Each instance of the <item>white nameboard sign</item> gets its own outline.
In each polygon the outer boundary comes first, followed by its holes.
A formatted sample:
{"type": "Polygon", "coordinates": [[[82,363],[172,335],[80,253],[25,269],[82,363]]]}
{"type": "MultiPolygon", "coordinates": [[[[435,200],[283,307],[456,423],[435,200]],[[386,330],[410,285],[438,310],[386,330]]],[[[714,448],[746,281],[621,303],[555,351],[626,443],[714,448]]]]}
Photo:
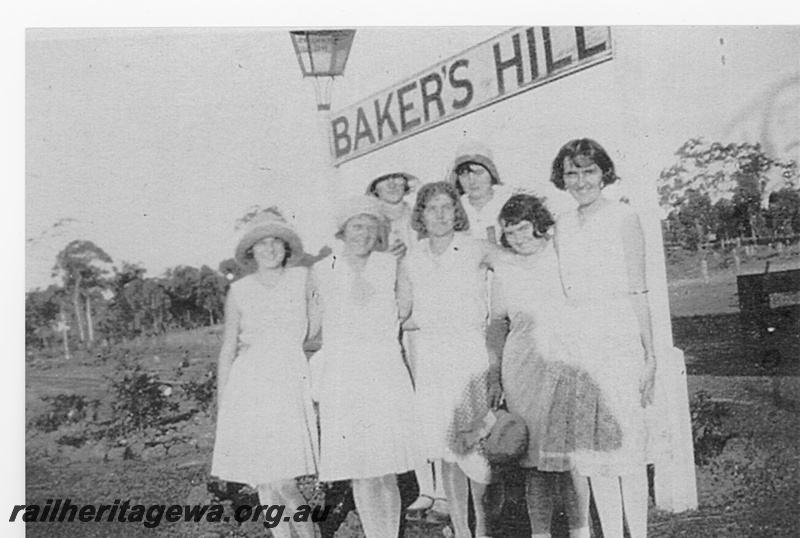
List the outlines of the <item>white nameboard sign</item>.
{"type": "Polygon", "coordinates": [[[612,45],[609,27],[531,27],[511,29],[434,65],[411,77],[374,94],[331,115],[329,137],[334,165],[338,165],[423,131],[567,75],[608,60],[612,59],[612,45]]]}

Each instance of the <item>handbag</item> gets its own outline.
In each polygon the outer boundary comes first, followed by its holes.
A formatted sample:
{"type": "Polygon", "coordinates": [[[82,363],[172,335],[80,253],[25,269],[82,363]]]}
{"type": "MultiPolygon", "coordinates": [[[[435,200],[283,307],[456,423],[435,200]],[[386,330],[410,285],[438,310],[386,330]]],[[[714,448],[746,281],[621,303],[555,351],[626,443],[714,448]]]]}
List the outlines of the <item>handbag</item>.
{"type": "Polygon", "coordinates": [[[523,418],[516,414],[503,409],[498,409],[490,412],[487,418],[492,415],[494,419],[489,432],[482,442],[484,452],[489,462],[495,465],[504,465],[515,463],[524,456],[528,447],[528,428],[523,418]]]}

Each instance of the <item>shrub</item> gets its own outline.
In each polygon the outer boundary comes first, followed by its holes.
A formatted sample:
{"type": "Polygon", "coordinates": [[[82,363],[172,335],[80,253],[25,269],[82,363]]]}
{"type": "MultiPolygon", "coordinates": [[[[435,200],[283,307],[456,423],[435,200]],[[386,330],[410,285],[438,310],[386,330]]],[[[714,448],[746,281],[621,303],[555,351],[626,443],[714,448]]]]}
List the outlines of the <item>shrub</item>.
{"type": "Polygon", "coordinates": [[[170,398],[170,392],[165,390],[164,386],[155,375],[142,371],[141,367],[137,366],[118,379],[111,380],[112,390],[116,395],[112,406],[115,428],[120,435],[133,431],[143,429],[166,418],[177,411],[178,403],[174,398],[170,398]]]}
{"type": "Polygon", "coordinates": [[[696,465],[706,465],[714,458],[721,454],[728,440],[736,435],[726,432],[724,426],[724,419],[730,415],[730,406],[726,403],[712,401],[709,392],[700,389],[690,400],[690,407],[695,460],[696,465]]]}
{"type": "Polygon", "coordinates": [[[63,446],[69,446],[75,448],[80,448],[86,443],[90,436],[86,434],[78,434],[74,435],[66,435],[62,436],[56,440],[56,444],[63,446]]]}
{"type": "Polygon", "coordinates": [[[85,396],[60,394],[53,397],[48,396],[42,397],[42,401],[49,402],[50,408],[48,412],[35,418],[31,423],[32,426],[44,432],[51,432],[66,424],[79,422],[85,419],[91,411],[91,419],[96,421],[97,415],[97,409],[100,403],[98,399],[88,400],[85,396]]]}
{"type": "Polygon", "coordinates": [[[207,372],[199,381],[193,379],[183,384],[183,388],[185,395],[197,405],[203,412],[207,412],[215,400],[217,381],[216,369],[212,367],[207,372]]]}

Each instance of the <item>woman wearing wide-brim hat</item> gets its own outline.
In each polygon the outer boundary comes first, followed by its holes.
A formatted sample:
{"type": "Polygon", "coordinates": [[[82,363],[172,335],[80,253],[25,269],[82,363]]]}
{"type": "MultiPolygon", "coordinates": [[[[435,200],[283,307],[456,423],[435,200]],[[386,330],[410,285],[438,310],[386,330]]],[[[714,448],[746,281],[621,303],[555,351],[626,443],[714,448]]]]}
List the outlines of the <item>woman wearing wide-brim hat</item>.
{"type": "MultiPolygon", "coordinates": [[[[217,423],[211,474],[224,480],[248,484],[258,489],[260,503],[285,505],[292,512],[306,502],[296,485],[295,477],[317,473],[318,454],[316,420],[310,395],[309,369],[302,345],[307,336],[317,333],[319,323],[310,304],[311,291],[308,268],[295,266],[304,256],[302,240],[275,208],[270,208],[249,221],[240,234],[235,250],[235,258],[250,274],[232,284],[226,299],[224,335],[218,364],[217,423]]],[[[279,522],[271,531],[275,537],[291,537],[291,528],[302,538],[314,538],[313,522],[279,522]]]]}
{"type": "Polygon", "coordinates": [[[399,325],[410,313],[410,292],[402,267],[402,259],[385,251],[389,225],[376,200],[368,195],[346,200],[338,212],[336,237],[342,241],[342,246],[334,255],[317,263],[314,268],[323,315],[323,343],[321,351],[312,359],[315,391],[319,403],[321,436],[320,481],[351,480],[356,506],[367,538],[397,537],[400,522],[401,500],[396,475],[411,471],[421,463],[415,419],[412,381],[403,360],[398,339],[399,325]]]}

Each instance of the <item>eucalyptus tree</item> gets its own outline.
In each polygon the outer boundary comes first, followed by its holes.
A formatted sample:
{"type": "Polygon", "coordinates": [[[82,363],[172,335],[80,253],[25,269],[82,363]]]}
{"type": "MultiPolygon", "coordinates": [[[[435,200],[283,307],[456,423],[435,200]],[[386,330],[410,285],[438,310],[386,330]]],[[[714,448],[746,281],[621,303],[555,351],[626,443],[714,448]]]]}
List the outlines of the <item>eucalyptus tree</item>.
{"type": "MultiPolygon", "coordinates": [[[[725,144],[692,137],[676,151],[677,161],[671,166],[663,170],[658,181],[659,202],[667,217],[667,225],[677,228],[676,238],[685,246],[695,250],[713,238],[747,238],[754,240],[769,234],[767,214],[770,210],[769,202],[776,194],[800,190],[800,178],[796,161],[780,161],[765,153],[760,145],[751,143],[725,144]]],[[[793,197],[781,194],[780,199],[793,197]]]]}
{"type": "Polygon", "coordinates": [[[53,269],[53,276],[61,279],[65,288],[70,291],[73,310],[79,336],[81,342],[94,342],[94,326],[92,318],[92,302],[101,291],[109,287],[109,279],[113,274],[113,262],[110,256],[101,248],[90,241],[84,240],[74,240],[66,245],[58,254],[53,269]]]}

